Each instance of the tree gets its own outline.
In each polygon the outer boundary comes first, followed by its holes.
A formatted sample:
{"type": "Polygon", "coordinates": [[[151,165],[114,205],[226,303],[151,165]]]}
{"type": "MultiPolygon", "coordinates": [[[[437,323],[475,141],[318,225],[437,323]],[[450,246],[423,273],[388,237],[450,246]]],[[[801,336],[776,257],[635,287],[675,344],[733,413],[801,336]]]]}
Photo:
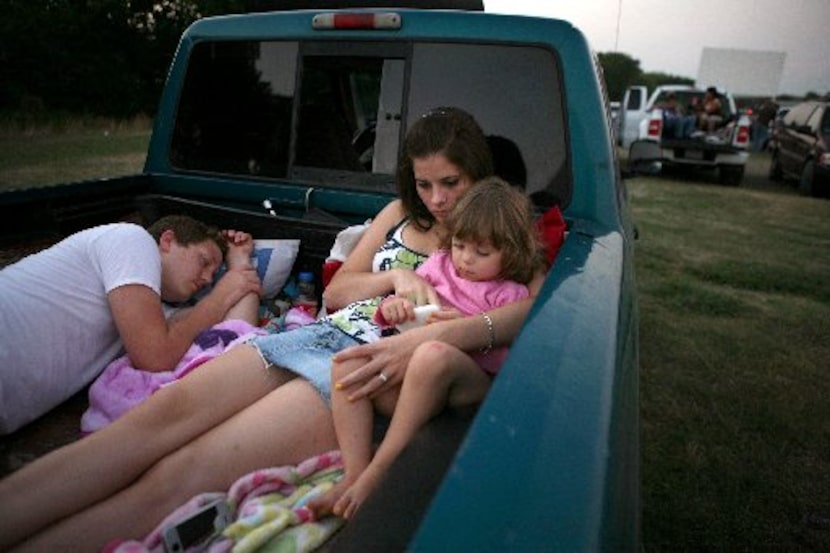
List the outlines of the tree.
{"type": "Polygon", "coordinates": [[[694,84],[694,79],[660,72],[643,72],[640,68],[640,62],[626,54],[614,52],[615,53],[601,53],[597,55],[599,63],[602,67],[610,100],[621,100],[626,89],[633,85],[644,85],[650,90],[654,90],[657,86],[665,84],[694,84]]]}
{"type": "Polygon", "coordinates": [[[182,32],[198,17],[244,11],[244,0],[45,0],[32,2],[28,0],[6,0],[0,26],[0,111],[28,111],[38,109],[120,117],[127,117],[140,113],[154,114],[167,71],[182,32]]]}
{"type": "Polygon", "coordinates": [[[613,52],[614,53],[600,53],[597,55],[599,63],[602,67],[606,84],[609,99],[614,100],[621,100],[626,88],[641,82],[642,73],[639,60],[634,59],[626,54],[613,52]]]}

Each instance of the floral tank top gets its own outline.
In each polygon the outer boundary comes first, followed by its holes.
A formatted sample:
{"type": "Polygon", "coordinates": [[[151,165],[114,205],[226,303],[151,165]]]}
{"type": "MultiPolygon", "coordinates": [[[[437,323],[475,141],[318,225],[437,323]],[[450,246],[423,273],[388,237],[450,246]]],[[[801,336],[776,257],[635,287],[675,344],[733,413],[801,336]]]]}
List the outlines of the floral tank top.
{"type": "MultiPolygon", "coordinates": [[[[373,342],[380,338],[381,329],[374,321],[374,317],[380,303],[384,296],[380,296],[354,302],[326,317],[323,320],[335,326],[360,342],[373,342]]],[[[412,250],[403,243],[403,230],[409,223],[408,219],[404,219],[391,229],[387,235],[387,240],[374,255],[372,270],[375,272],[401,268],[415,270],[429,257],[425,254],[412,250]]]]}

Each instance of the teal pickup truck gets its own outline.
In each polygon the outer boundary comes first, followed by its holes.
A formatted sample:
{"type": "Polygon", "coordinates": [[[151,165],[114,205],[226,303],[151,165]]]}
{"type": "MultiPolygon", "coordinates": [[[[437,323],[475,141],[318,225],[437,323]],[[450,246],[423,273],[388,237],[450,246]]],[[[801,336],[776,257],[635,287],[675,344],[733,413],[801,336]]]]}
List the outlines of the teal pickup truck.
{"type": "MultiPolygon", "coordinates": [[[[540,214],[556,204],[563,210],[568,229],[566,240],[490,394],[476,411],[446,413],[432,422],[398,461],[383,487],[323,549],[334,551],[635,551],[639,549],[639,433],[637,308],[633,267],[634,231],[612,134],[601,70],[583,35],[569,23],[553,19],[497,15],[474,9],[353,8],[271,11],[203,19],[192,25],[181,38],[159,106],[144,170],[138,175],[0,193],[0,247],[4,263],[87,226],[117,220],[149,222],[167,213],[187,213],[220,226],[246,229],[258,238],[299,238],[302,246],[293,270],[319,271],[339,230],[371,217],[394,196],[394,170],[402,138],[413,120],[436,106],[458,106],[472,113],[492,140],[497,172],[528,192],[540,214]]],[[[6,465],[43,453],[36,442],[62,443],[75,437],[78,428],[59,420],[65,405],[3,440],[0,452],[6,465]]]]}

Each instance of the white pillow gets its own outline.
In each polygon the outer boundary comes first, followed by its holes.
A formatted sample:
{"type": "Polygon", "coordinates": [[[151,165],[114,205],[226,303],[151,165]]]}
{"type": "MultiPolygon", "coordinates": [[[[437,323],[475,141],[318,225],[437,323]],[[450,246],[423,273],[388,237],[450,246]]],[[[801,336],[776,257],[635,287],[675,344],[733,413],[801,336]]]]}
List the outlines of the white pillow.
{"type": "Polygon", "coordinates": [[[300,243],[300,239],[255,239],[252,255],[253,265],[256,269],[262,283],[263,291],[263,298],[273,298],[281,291],[291,273],[293,265],[297,256],[300,243]]]}

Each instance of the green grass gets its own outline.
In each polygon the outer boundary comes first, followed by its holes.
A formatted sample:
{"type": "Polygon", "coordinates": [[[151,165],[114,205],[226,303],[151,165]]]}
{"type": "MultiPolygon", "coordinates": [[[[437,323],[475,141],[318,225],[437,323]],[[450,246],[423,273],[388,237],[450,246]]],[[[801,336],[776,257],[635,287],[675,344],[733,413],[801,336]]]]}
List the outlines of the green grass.
{"type": "Polygon", "coordinates": [[[98,119],[74,120],[54,119],[47,124],[34,126],[16,119],[0,119],[0,191],[9,189],[54,184],[64,182],[125,175],[140,172],[143,166],[150,135],[151,122],[143,117],[125,123],[98,119]]]}
{"type": "Polygon", "coordinates": [[[643,540],[646,551],[707,550],[830,550],[830,418],[828,374],[830,342],[830,201],[796,197],[786,191],[725,188],[664,179],[633,179],[629,184],[633,211],[640,233],[635,255],[640,307],[643,540]]]}
{"type": "MultiPolygon", "coordinates": [[[[630,198],[640,237],[635,247],[640,310],[643,537],[644,551],[830,551],[830,362],[830,201],[800,198],[788,187],[770,184],[764,176],[768,158],[755,155],[742,188],[726,188],[705,183],[705,179],[634,179],[629,182],[630,198]]],[[[140,172],[149,135],[149,122],[121,125],[105,122],[59,125],[47,130],[0,124],[0,187],[62,182],[140,172]]]]}

